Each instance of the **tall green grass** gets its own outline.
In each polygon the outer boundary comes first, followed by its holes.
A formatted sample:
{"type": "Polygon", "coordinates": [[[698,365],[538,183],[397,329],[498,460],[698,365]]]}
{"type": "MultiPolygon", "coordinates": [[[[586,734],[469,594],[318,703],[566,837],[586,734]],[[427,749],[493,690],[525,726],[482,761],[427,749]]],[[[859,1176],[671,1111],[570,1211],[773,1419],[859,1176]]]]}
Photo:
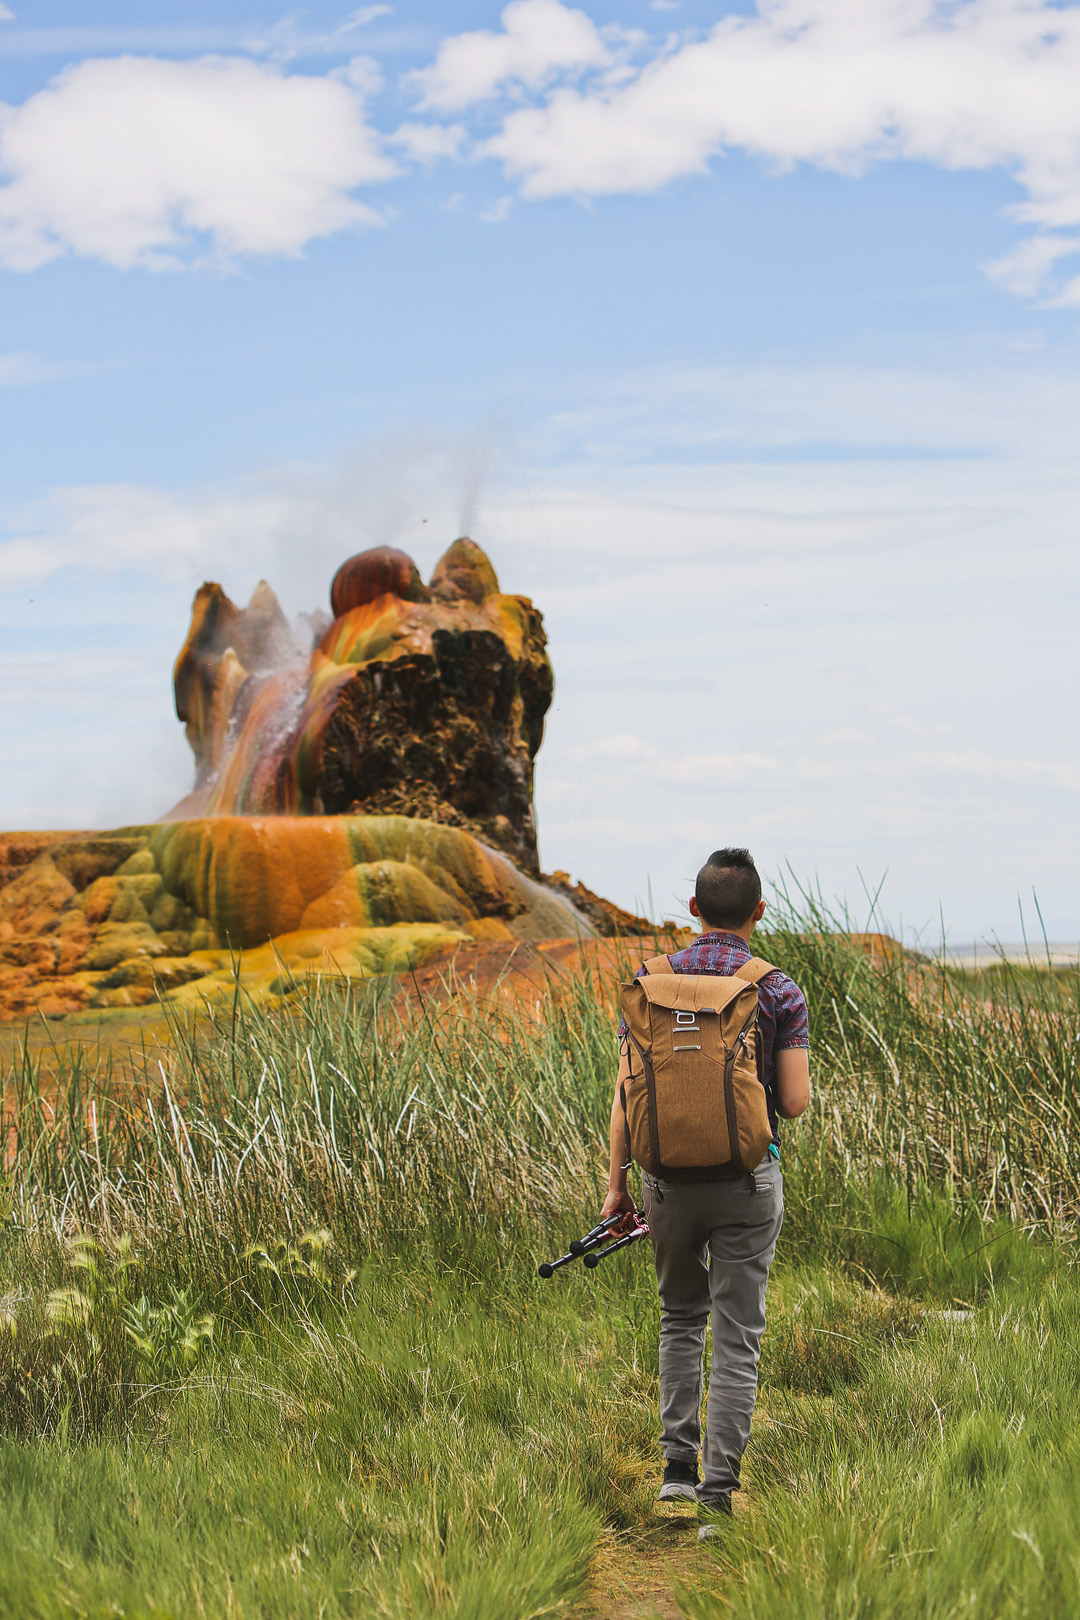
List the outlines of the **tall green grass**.
{"type": "Polygon", "coordinates": [[[57,1087],[44,1085],[28,1048],[3,1089],[0,1132],[8,1142],[9,1202],[20,1230],[60,1244],[70,1232],[125,1233],[143,1250],[157,1250],[176,1281],[190,1278],[206,1289],[228,1280],[236,1255],[258,1239],[299,1236],[311,1224],[331,1227],[339,1248],[357,1256],[425,1230],[466,1231],[480,1224],[517,1236],[566,1209],[568,1197],[575,1216],[594,1193],[616,1049],[609,1001],[600,983],[588,974],[552,983],[526,1003],[472,996],[404,1001],[381,985],[366,993],[316,979],[282,1006],[266,1009],[237,998],[230,1014],[174,1025],[169,1047],[136,1056],[121,1071],[74,1052],[57,1087]]]}
{"type": "MultiPolygon", "coordinates": [[[[606,1178],[606,1133],[616,1054],[612,986],[587,969],[512,995],[419,997],[411,986],[308,983],[270,1009],[237,1000],[117,1067],[91,1047],[51,1055],[45,1076],[28,1046],[3,1076],[0,1123],[6,1148],[0,1266],[0,1436],[9,1507],[0,1529],[0,1614],[537,1616],[580,1604],[597,1545],[644,1557],[654,1530],[656,1302],[650,1267],[639,1253],[539,1285],[534,1263],[594,1215],[606,1178]]],[[[1066,1616],[1072,1587],[1058,1568],[1077,1497],[1069,1418],[1078,1390],[1072,1238],[1080,1197],[1076,1094],[1076,984],[1060,975],[1002,970],[977,982],[903,955],[873,962],[844,924],[802,900],[754,945],[802,983],[811,1007],[815,1101],[783,1140],[788,1209],[763,1368],[763,1406],[747,1463],[751,1504],[717,1554],[686,1574],[688,1614],[1040,1613],[980,1606],[1021,1580],[1029,1537],[1042,1559],[1043,1613],[1066,1616]],[[1057,1495],[1039,1486],[1038,1467],[1051,1468],[1057,1495]]]]}
{"type": "Polygon", "coordinates": [[[902,1187],[910,1200],[921,1185],[945,1189],[989,1218],[997,1214],[1051,1231],[1074,1225],[1080,1210],[1080,969],[1067,973],[1040,970],[1037,957],[1023,965],[1001,962],[994,971],[973,977],[898,949],[883,961],[808,892],[778,907],[778,919],[759,947],[803,985],[809,1003],[816,1096],[809,1126],[798,1134],[799,1167],[823,1198],[838,1177],[864,1183],[869,1176],[902,1187]]]}
{"type": "Polygon", "coordinates": [[[928,1311],[916,1327],[890,1320],[896,1306],[860,1295],[845,1312],[819,1275],[788,1287],[750,1454],[756,1489],[752,1514],[738,1517],[723,1542],[710,1545],[714,1563],[683,1591],[683,1607],[692,1620],[818,1620],[823,1614],[853,1620],[942,1620],[963,1614],[1005,1620],[1064,1620],[1080,1611],[1080,1441],[1074,1417],[1080,1393],[1080,1289],[1071,1266],[1045,1258],[1043,1277],[1001,1290],[971,1315],[928,1311]],[[802,1328],[808,1358],[774,1354],[801,1315],[800,1306],[846,1339],[847,1357],[834,1367],[833,1340],[802,1328]]]}
{"type": "MultiPolygon", "coordinates": [[[[219,1339],[188,1377],[163,1388],[133,1367],[139,1400],[94,1433],[80,1432],[66,1407],[37,1439],[0,1440],[6,1507],[0,1522],[0,1615],[289,1616],[456,1615],[495,1620],[555,1613],[579,1596],[598,1535],[640,1519],[649,1508],[644,1480],[651,1439],[646,1374],[620,1361],[634,1324],[612,1277],[611,1315],[600,1321],[585,1285],[536,1298],[534,1271],[494,1239],[476,1241],[466,1262],[422,1237],[404,1256],[373,1256],[355,1278],[347,1305],[332,1312],[272,1299],[243,1326],[222,1324],[219,1339]]],[[[621,1282],[639,1291],[645,1275],[625,1269],[621,1282]]],[[[104,1347],[112,1329],[108,1318],[94,1323],[104,1347]]]]}
{"type": "MultiPolygon", "coordinates": [[[[174,1027],[168,1047],[138,1055],[117,1075],[86,1049],[62,1062],[60,1084],[45,1083],[29,1047],[1,1079],[0,1130],[8,1144],[9,1199],[20,1228],[38,1236],[123,1231],[143,1246],[167,1247],[175,1280],[222,1281],[235,1253],[258,1240],[326,1224],[351,1255],[421,1229],[489,1224],[519,1234],[563,1211],[581,1213],[596,1191],[607,1127],[615,1052],[612,987],[586,968],[517,997],[402,997],[396,988],[348,989],[317,979],[277,1007],[259,1008],[237,996],[231,1011],[174,1027]]],[[[866,1189],[898,1189],[908,1203],[929,1187],[988,1221],[998,1216],[1050,1231],[1073,1225],[1080,1209],[1079,1026],[1073,985],[1052,974],[1001,973],[978,985],[900,952],[884,963],[869,958],[859,939],[807,899],[754,944],[801,982],[810,1006],[815,1092],[810,1114],[786,1136],[785,1169],[827,1227],[852,1225],[866,1189]]]]}

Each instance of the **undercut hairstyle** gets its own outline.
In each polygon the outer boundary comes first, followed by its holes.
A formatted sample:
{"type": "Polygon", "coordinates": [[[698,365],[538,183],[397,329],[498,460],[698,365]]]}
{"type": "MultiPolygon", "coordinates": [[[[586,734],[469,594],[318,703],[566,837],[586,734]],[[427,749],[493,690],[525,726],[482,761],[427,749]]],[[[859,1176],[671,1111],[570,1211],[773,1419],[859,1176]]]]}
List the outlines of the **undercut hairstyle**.
{"type": "Polygon", "coordinates": [[[752,857],[746,848],[732,847],[715,851],[696,875],[695,896],[701,918],[711,929],[741,928],[749,921],[762,896],[761,880],[752,857]]]}

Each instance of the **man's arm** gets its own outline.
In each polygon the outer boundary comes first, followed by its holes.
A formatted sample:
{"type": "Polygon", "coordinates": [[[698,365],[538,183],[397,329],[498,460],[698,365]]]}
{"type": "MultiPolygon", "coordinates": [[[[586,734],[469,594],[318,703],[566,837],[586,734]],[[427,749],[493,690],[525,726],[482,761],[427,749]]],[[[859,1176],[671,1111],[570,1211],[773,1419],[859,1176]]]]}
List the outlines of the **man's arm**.
{"type": "Polygon", "coordinates": [[[625,1123],[620,1091],[630,1072],[628,1056],[624,1046],[621,1056],[615,1084],[610,1120],[609,1141],[609,1189],[601,1213],[601,1221],[619,1212],[632,1213],[636,1206],[627,1188],[627,1179],[625,1123]]]}
{"type": "Polygon", "coordinates": [[[789,1119],[797,1118],[807,1109],[810,1099],[809,1054],[807,1047],[798,1046],[780,1049],[775,1054],[777,1110],[780,1115],[789,1119]]]}

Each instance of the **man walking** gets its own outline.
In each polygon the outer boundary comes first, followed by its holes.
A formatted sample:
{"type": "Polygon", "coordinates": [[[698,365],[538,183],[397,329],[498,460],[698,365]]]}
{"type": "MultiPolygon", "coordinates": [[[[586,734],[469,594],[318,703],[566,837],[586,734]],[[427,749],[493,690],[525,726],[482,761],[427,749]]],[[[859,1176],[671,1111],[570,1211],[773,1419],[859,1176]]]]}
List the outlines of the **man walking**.
{"type": "MultiPolygon", "coordinates": [[[[664,1474],[659,1500],[688,1498],[715,1512],[730,1512],[752,1420],[769,1270],[783,1218],[783,1191],[779,1160],[778,1116],[794,1119],[806,1109],[810,1098],[807,1007],[800,988],[782,972],[751,965],[750,937],[765,911],[759,875],[747,849],[727,848],[713,853],[699,872],[689,909],[705,930],[689,947],[666,958],[674,974],[737,976],[757,983],[757,1075],[764,1087],[771,1141],[758,1164],[742,1166],[736,1141],[730,1172],[680,1170],[674,1180],[642,1171],[644,1204],[652,1238],[661,1309],[659,1374],[664,1474]],[[713,1342],[702,1477],[698,1472],[704,1348],[711,1313],[713,1342]]],[[[626,1087],[632,1078],[632,1044],[625,1022],[621,1032],[623,1050],[611,1115],[609,1191],[601,1217],[634,1210],[627,1187],[629,1130],[625,1108],[626,1087]]],[[[667,971],[662,957],[651,968],[667,971]]],[[[699,1014],[675,1014],[681,1021],[699,1014]]]]}

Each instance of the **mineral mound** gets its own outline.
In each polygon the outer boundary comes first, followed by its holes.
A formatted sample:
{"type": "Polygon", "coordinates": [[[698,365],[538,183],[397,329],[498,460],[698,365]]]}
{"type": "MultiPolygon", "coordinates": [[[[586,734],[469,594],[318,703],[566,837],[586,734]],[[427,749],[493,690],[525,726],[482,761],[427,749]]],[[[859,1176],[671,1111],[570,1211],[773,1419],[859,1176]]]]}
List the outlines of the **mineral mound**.
{"type": "Polygon", "coordinates": [[[425,586],[413,561],[402,552],[383,547],[354,556],[339,569],[330,591],[333,617],[304,663],[272,590],[263,581],[244,610],[237,609],[217,584],[205,583],[196,596],[189,634],[174,669],[175,701],[196,759],[196,791],[174,814],[408,815],[465,830],[509,855],[524,872],[539,874],[532,804],[533,766],[554,688],[541,616],[527,597],[502,594],[492,565],[479,547],[464,537],[450,546],[425,586]]]}
{"type": "Polygon", "coordinates": [[[25,843],[28,834],[0,840],[0,854],[12,844],[15,858],[0,861],[0,1018],[141,1006],[161,998],[194,1006],[232,992],[237,954],[248,990],[280,994],[312,970],[352,979],[405,971],[441,951],[468,941],[505,942],[594,936],[596,931],[570,901],[521,873],[508,858],[457,829],[402,817],[207,818],[25,843]]]}
{"type": "Polygon", "coordinates": [[[411,969],[468,945],[492,961],[526,941],[577,941],[649,928],[562,874],[540,875],[532,804],[533,768],[554,686],[541,617],[528,598],[502,594],[489,559],[469,539],[459,539],[444,555],[426,585],[405,553],[385,548],[363,552],[340,567],[331,587],[332,617],[307,619],[306,641],[290,625],[265,581],[242,610],[213,582],[196,593],[191,628],[174,670],[175,703],[196,759],[195,791],[160,823],[101,833],[0,834],[0,1019],[129,1008],[161,999],[197,1006],[232,992],[237,965],[244,985],[259,996],[284,994],[311,970],[352,979],[411,969]]]}

